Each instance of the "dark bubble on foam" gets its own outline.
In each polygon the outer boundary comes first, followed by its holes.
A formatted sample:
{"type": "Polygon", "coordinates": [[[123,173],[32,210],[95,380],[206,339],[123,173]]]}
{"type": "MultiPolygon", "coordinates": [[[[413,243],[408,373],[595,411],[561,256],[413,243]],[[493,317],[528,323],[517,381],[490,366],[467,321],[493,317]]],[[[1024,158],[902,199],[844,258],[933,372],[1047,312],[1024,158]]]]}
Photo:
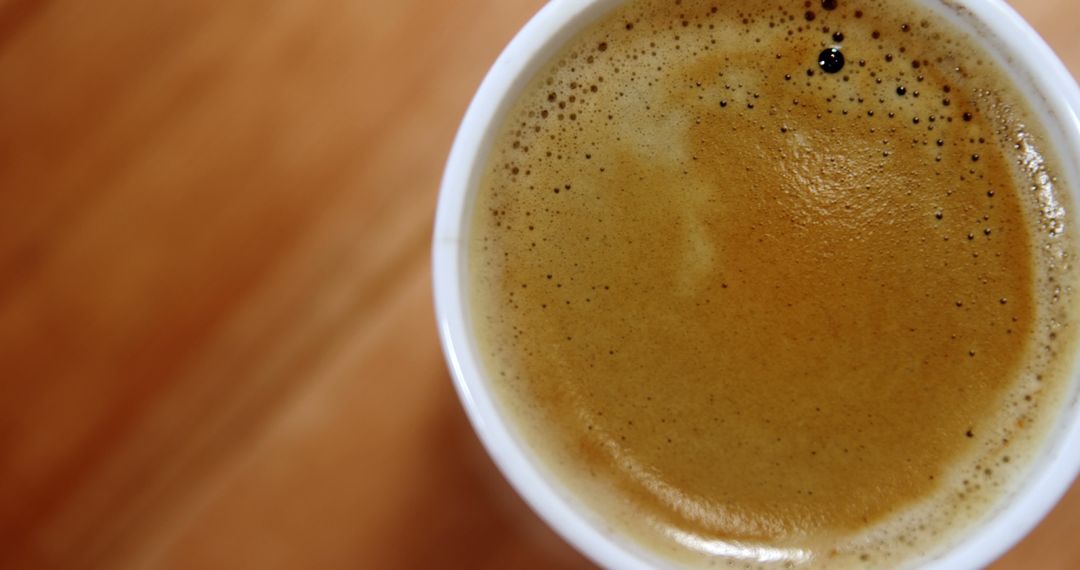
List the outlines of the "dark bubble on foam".
{"type": "Polygon", "coordinates": [[[829,74],[833,74],[837,73],[843,69],[845,61],[843,54],[838,48],[833,47],[822,51],[818,58],[818,63],[822,70],[829,74]]]}
{"type": "MultiPolygon", "coordinates": [[[[560,217],[591,216],[595,231],[575,238],[596,245],[592,255],[603,256],[603,245],[618,239],[635,239],[609,233],[610,215],[598,207],[614,191],[594,183],[626,166],[595,133],[620,132],[618,142],[646,149],[659,143],[632,126],[650,121],[700,124],[702,117],[679,118],[649,94],[659,85],[670,85],[668,96],[704,103],[727,119],[789,137],[822,128],[841,117],[878,141],[871,160],[878,173],[886,172],[894,160],[925,155],[929,177],[953,180],[953,185],[923,217],[936,225],[941,241],[970,249],[972,279],[980,279],[984,260],[1003,228],[995,226],[995,195],[1008,190],[1009,181],[985,178],[994,163],[1015,159],[1020,169],[1034,169],[1022,152],[1032,147],[1031,132],[1017,129],[1007,107],[994,93],[966,87],[982,63],[968,59],[963,43],[947,49],[937,24],[913,10],[904,20],[875,1],[782,2],[771,8],[744,7],[733,21],[722,21],[711,2],[675,1],[629,3],[610,23],[561,55],[553,68],[540,77],[536,96],[522,100],[493,159],[494,182],[486,211],[496,231],[528,237],[521,246],[489,262],[499,271],[524,256],[534,278],[519,283],[502,298],[508,312],[599,310],[615,295],[642,287],[638,282],[583,282],[577,274],[557,271],[550,259],[578,246],[551,230],[560,217]],[[744,54],[725,54],[725,43],[732,34],[740,45],[776,47],[758,62],[744,54]],[[977,193],[984,199],[978,211],[954,207],[953,193],[977,193]],[[682,65],[696,57],[714,57],[721,63],[707,72],[682,65]],[[662,24],[644,14],[659,6],[672,16],[662,24]],[[1015,158],[996,149],[1001,145],[1015,148],[1015,158]]],[[[1039,317],[1037,324],[1018,323],[1006,298],[988,289],[977,298],[939,299],[943,310],[968,311],[991,304],[1002,335],[1024,327],[1041,327],[1040,349],[1044,355],[1025,371],[1019,394],[1008,403],[1017,421],[1010,429],[980,429],[975,425],[954,436],[985,449],[986,459],[968,469],[951,492],[956,501],[935,514],[923,514],[904,534],[904,540],[915,551],[951,518],[974,512],[992,489],[1007,484],[1003,474],[1014,473],[1020,451],[1012,451],[1041,406],[1043,371],[1053,369],[1059,338],[1069,322],[1060,296],[1071,293],[1054,284],[1072,270],[1069,252],[1055,249],[1057,267],[1041,277],[1037,294],[1054,291],[1043,312],[1058,318],[1039,317]]],[[[847,552],[862,562],[888,561],[897,537],[890,535],[847,552]]],[[[957,334],[949,348],[955,357],[976,362],[986,354],[957,334]]],[[[1050,211],[1037,224],[1052,236],[1060,223],[1050,211]]],[[[623,356],[610,346],[595,347],[596,357],[616,361],[623,356]]],[[[529,346],[531,331],[515,326],[511,336],[529,346]]],[[[1032,185],[1028,201],[1035,202],[1046,183],[1032,185]]],[[[564,343],[574,344],[583,336],[570,329],[564,343]]],[[[508,363],[509,351],[499,348],[493,359],[508,363]]],[[[495,233],[485,233],[482,248],[489,248],[495,233]]],[[[1038,178],[1051,175],[1033,170],[1022,174],[1038,178]]],[[[691,164],[700,157],[688,156],[682,159],[691,164]]]]}

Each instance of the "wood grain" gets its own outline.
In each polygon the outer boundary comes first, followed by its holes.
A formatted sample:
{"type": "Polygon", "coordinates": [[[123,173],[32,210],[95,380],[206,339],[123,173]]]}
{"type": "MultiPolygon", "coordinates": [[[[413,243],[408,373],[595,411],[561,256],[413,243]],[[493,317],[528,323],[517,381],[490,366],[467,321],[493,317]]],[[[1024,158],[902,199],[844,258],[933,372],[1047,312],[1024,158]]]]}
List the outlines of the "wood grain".
{"type": "MultiPolygon", "coordinates": [[[[455,128],[482,75],[514,32],[539,8],[540,0],[463,0],[453,3],[323,0],[190,0],[186,2],[9,0],[0,7],[0,568],[584,568],[589,564],[540,523],[502,480],[476,441],[457,402],[438,347],[431,306],[428,246],[438,180],[455,128]]],[[[1069,538],[1080,521],[1080,489],[1075,488],[1041,527],[994,568],[1080,568],[1080,543],[1069,538]]],[[[1071,29],[1080,12],[1073,0],[1016,0],[1016,4],[1076,73],[1080,70],[1080,41],[1071,29]]]]}

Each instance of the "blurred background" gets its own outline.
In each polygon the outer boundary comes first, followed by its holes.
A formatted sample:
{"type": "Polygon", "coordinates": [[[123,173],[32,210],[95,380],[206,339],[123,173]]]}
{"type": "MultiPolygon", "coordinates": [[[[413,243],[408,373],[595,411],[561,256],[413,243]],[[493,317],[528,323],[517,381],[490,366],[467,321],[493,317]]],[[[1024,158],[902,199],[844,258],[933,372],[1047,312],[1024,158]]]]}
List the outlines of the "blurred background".
{"type": "MultiPolygon", "coordinates": [[[[546,528],[508,487],[481,449],[456,399],[437,342],[430,292],[429,243],[439,177],[455,130],[475,89],[500,50],[542,3],[537,0],[380,1],[364,0],[190,0],[178,2],[135,0],[0,0],[0,568],[588,568],[589,564],[546,528]]],[[[993,568],[1080,568],[1080,490],[1075,489],[1037,531],[993,568]]],[[[1014,4],[1058,51],[1074,73],[1080,73],[1080,4],[1073,0],[1014,0],[1014,4]]]]}

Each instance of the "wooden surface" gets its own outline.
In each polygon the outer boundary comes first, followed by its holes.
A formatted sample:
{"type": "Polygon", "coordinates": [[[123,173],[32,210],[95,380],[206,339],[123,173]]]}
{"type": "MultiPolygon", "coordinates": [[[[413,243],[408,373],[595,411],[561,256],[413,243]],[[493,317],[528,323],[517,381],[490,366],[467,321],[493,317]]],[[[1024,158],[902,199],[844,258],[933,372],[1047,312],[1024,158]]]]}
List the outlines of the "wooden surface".
{"type": "MultiPolygon", "coordinates": [[[[512,492],[478,446],[453,393],[437,342],[431,303],[428,248],[438,180],[456,125],[488,65],[541,2],[534,0],[463,0],[452,2],[345,0],[276,1],[0,0],[0,568],[581,568],[589,565],[541,524],[512,492]]],[[[1039,529],[994,568],[1080,568],[1080,545],[1071,529],[1080,525],[1080,487],[1075,489],[1039,529]]],[[[1016,0],[1016,4],[1077,74],[1080,70],[1080,5],[1073,0],[1016,0]]]]}

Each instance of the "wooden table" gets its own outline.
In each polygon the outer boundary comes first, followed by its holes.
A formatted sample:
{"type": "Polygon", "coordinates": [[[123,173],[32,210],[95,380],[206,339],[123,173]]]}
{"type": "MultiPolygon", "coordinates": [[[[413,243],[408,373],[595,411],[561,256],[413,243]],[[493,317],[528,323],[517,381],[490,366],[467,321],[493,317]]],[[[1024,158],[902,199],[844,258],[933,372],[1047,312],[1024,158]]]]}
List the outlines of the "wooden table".
{"type": "MultiPolygon", "coordinates": [[[[471,431],[453,393],[437,342],[431,303],[428,249],[437,184],[454,131],[475,88],[500,49],[539,6],[539,0],[384,1],[146,0],[10,0],[0,3],[0,568],[581,568],[589,565],[541,524],[494,470],[471,431]]],[[[1071,529],[1080,523],[1080,487],[1075,489],[1038,530],[994,568],[1080,568],[1080,544],[1071,529]]],[[[1016,0],[1016,4],[1076,72],[1080,72],[1080,38],[1071,30],[1080,13],[1075,0],[1016,0]]]]}

